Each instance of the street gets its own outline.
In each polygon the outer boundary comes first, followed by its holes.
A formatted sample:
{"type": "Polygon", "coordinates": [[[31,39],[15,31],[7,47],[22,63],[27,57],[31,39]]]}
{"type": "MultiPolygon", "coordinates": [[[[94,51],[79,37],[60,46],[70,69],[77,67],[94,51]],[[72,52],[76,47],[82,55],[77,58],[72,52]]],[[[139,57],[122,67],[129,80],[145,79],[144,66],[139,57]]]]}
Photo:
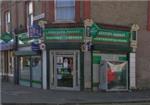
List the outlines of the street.
{"type": "Polygon", "coordinates": [[[46,90],[35,88],[26,87],[22,86],[15,85],[11,83],[2,82],[2,92],[1,90],[2,97],[2,101],[3,105],[6,105],[14,103],[20,105],[21,103],[26,105],[35,105],[33,104],[44,105],[84,105],[150,105],[150,90],[139,91],[131,92],[97,92],[79,91],[74,91],[56,90],[46,90]]]}

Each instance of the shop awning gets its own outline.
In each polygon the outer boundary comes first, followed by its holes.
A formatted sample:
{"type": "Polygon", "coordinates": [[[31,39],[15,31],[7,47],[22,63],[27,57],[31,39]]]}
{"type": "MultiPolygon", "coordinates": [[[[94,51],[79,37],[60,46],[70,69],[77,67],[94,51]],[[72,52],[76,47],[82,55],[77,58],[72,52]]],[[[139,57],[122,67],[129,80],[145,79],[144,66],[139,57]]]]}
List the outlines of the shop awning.
{"type": "Polygon", "coordinates": [[[2,33],[2,35],[0,37],[0,51],[3,51],[13,49],[14,42],[12,34],[8,33],[2,33]]]}

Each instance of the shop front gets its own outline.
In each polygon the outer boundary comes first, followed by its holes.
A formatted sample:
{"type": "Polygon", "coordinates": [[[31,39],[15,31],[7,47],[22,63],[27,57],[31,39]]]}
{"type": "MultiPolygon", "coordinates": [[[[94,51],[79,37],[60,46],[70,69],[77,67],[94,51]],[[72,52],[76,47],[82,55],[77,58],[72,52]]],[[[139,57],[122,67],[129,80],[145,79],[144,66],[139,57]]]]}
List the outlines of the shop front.
{"type": "Polygon", "coordinates": [[[42,58],[41,53],[42,53],[39,49],[33,50],[32,42],[37,39],[29,38],[26,33],[20,33],[22,34],[18,34],[18,48],[16,52],[15,51],[16,59],[16,70],[15,75],[16,73],[16,78],[19,84],[25,86],[31,87],[42,88],[42,58]]]}
{"type": "Polygon", "coordinates": [[[48,79],[49,89],[54,89],[73,90],[80,90],[82,87],[83,83],[82,79],[84,78],[80,77],[83,75],[82,63],[80,63],[84,61],[82,60],[83,54],[84,53],[80,51],[80,49],[84,32],[84,28],[48,28],[50,29],[45,29],[45,34],[46,50],[48,55],[46,56],[48,57],[47,61],[48,79]]]}
{"type": "Polygon", "coordinates": [[[32,55],[28,56],[30,55],[22,56],[24,55],[20,56],[22,55],[18,56],[19,60],[19,84],[24,86],[35,87],[40,88],[42,87],[41,83],[42,85],[42,74],[41,76],[42,71],[41,60],[41,56],[39,55],[32,55]]]}
{"type": "Polygon", "coordinates": [[[0,68],[1,72],[0,70],[1,75],[0,73],[1,77],[2,75],[2,80],[13,82],[14,76],[13,74],[14,70],[14,52],[13,50],[14,42],[12,38],[12,35],[9,33],[3,33],[0,38],[0,54],[1,58],[0,56],[1,61],[0,68]]]}
{"type": "Polygon", "coordinates": [[[125,31],[114,29],[108,29],[100,28],[100,26],[97,26],[97,32],[95,36],[94,34],[93,41],[94,48],[92,52],[93,63],[92,61],[93,67],[93,90],[100,90],[113,91],[128,90],[129,88],[129,83],[130,79],[129,74],[129,55],[131,51],[130,44],[130,29],[129,31],[125,31]]]}

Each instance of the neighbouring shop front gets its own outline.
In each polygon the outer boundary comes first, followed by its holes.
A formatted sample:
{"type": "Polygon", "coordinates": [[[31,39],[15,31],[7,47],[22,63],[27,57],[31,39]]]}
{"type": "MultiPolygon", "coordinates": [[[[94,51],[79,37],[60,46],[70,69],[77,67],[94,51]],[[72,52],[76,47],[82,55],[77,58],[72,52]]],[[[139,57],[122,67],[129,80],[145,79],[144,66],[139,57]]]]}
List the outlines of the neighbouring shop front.
{"type": "Polygon", "coordinates": [[[14,53],[13,49],[14,47],[14,43],[13,36],[9,33],[3,33],[0,38],[0,59],[1,57],[0,72],[1,74],[0,75],[2,76],[2,80],[10,81],[13,82],[14,77],[13,73],[14,75],[14,53]]]}
{"type": "Polygon", "coordinates": [[[83,61],[82,56],[83,58],[83,52],[80,51],[80,49],[84,32],[84,28],[82,27],[65,28],[61,27],[63,28],[49,28],[45,29],[44,33],[45,35],[46,48],[47,54],[47,62],[48,78],[49,82],[48,80],[49,88],[52,89],[56,89],[75,90],[79,90],[82,88],[83,82],[82,80],[83,70],[81,66],[82,66],[83,61]]]}
{"type": "MultiPolygon", "coordinates": [[[[126,31],[111,29],[105,29],[95,24],[98,32],[94,33],[93,42],[94,48],[92,52],[93,64],[93,89],[96,90],[117,91],[120,90],[128,90],[129,88],[129,54],[131,50],[130,45],[130,31],[126,31]]],[[[94,25],[90,30],[94,30],[92,28],[95,27],[94,25]]]]}
{"type": "Polygon", "coordinates": [[[41,51],[39,49],[35,50],[33,50],[32,42],[37,39],[28,37],[26,33],[20,33],[22,34],[18,34],[18,49],[15,53],[15,54],[17,58],[17,67],[16,65],[17,70],[16,74],[19,84],[25,86],[33,87],[42,88],[42,62],[41,51]]]}

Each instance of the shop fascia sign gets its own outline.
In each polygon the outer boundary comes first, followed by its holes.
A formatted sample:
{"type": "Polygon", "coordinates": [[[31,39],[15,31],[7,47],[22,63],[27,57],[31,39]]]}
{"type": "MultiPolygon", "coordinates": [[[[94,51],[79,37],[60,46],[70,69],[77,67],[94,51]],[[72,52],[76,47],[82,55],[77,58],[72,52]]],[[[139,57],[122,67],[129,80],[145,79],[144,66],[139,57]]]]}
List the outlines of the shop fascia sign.
{"type": "Polygon", "coordinates": [[[84,32],[84,28],[52,28],[50,29],[45,29],[44,32],[46,35],[51,34],[55,34],[53,35],[58,34],[83,34],[84,32]]]}
{"type": "Polygon", "coordinates": [[[82,37],[84,33],[84,28],[52,28],[50,29],[45,29],[44,32],[46,41],[47,40],[82,40],[82,37]],[[77,34],[72,36],[71,35],[71,34],[77,34]]]}
{"type": "Polygon", "coordinates": [[[98,26],[94,23],[91,27],[91,31],[90,31],[92,38],[93,36],[93,41],[100,42],[115,42],[128,43],[130,38],[129,39],[130,35],[130,32],[126,31],[114,30],[106,29],[102,29],[102,28],[98,26]]]}

